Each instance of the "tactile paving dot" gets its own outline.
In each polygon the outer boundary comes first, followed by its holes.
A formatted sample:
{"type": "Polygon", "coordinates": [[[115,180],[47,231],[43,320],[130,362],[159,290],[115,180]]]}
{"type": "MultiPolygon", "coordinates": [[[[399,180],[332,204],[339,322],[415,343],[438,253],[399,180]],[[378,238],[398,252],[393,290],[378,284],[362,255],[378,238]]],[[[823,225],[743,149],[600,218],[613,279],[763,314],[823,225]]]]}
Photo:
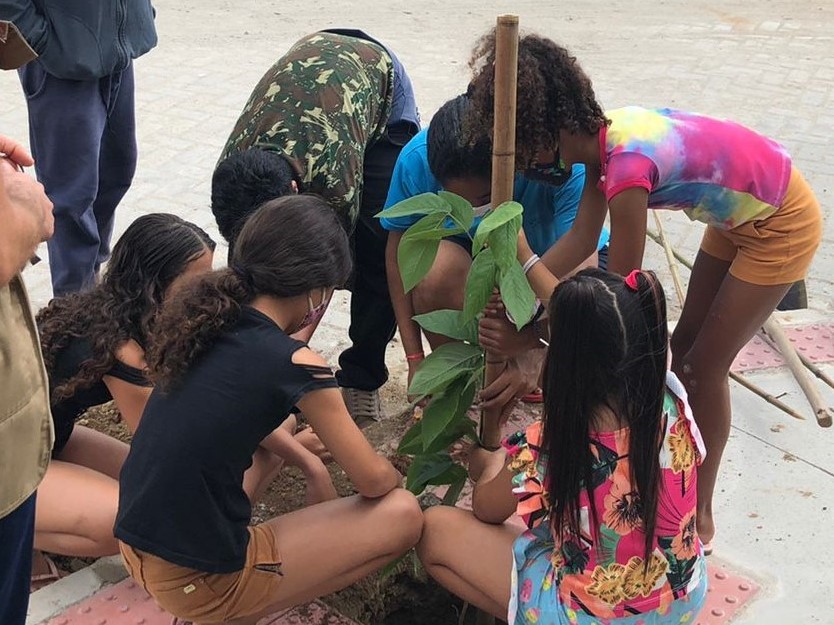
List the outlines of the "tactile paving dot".
{"type": "Polygon", "coordinates": [[[696,618],[693,625],[719,625],[730,623],[740,610],[748,604],[759,591],[759,586],[753,582],[742,577],[729,572],[720,566],[711,562],[712,558],[708,558],[709,585],[706,603],[700,614],[696,618]]]}
{"type": "MultiPolygon", "coordinates": [[[[834,324],[822,324],[784,327],[785,332],[794,347],[803,355],[813,362],[829,362],[834,361],[834,324]]],[[[756,335],[739,353],[732,366],[732,370],[737,372],[782,366],[786,363],[777,350],[773,349],[760,335],[756,335]]]]}
{"type": "MultiPolygon", "coordinates": [[[[82,602],[71,607],[40,625],[171,625],[172,616],[157,606],[147,594],[131,580],[127,579],[115,585],[105,588],[82,602]]],[[[319,601],[309,604],[296,607],[289,611],[285,610],[260,620],[259,625],[358,625],[319,601]]]]}

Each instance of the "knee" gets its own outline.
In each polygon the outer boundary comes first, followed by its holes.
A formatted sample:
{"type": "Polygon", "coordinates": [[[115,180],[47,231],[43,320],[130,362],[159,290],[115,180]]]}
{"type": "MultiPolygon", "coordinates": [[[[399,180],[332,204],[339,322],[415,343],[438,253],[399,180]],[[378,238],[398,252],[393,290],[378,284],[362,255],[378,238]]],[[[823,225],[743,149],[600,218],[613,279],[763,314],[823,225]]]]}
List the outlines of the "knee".
{"type": "Polygon", "coordinates": [[[394,529],[394,539],[396,543],[393,547],[398,551],[404,551],[414,546],[420,539],[423,529],[423,513],[415,496],[405,489],[397,488],[384,497],[384,509],[388,526],[394,529]]]}
{"type": "Polygon", "coordinates": [[[412,299],[416,313],[420,314],[440,309],[462,309],[466,280],[471,263],[471,259],[454,243],[444,242],[447,247],[442,247],[434,264],[428,273],[412,292],[412,299]],[[451,249],[447,246],[453,246],[458,249],[451,249]]]}
{"type": "Polygon", "coordinates": [[[690,395],[696,394],[700,392],[714,393],[718,387],[728,384],[729,365],[724,365],[713,357],[698,350],[692,348],[676,358],[674,369],[676,374],[684,385],[690,395]]]}
{"type": "Polygon", "coordinates": [[[456,512],[455,508],[441,505],[429,508],[424,513],[424,519],[422,536],[416,547],[418,558],[427,566],[439,560],[441,548],[439,548],[444,530],[453,524],[453,517],[456,512]]]}

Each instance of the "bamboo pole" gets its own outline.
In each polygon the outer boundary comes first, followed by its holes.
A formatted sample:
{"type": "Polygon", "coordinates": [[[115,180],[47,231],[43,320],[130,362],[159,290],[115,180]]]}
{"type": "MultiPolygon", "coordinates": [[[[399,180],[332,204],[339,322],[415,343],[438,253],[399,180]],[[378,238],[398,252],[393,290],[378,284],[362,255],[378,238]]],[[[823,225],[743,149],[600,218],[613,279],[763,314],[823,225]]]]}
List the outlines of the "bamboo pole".
{"type": "MultiPolygon", "coordinates": [[[[777,398],[746,379],[742,376],[730,370],[729,377],[763,399],[768,403],[778,408],[793,418],[800,420],[806,420],[803,416],[795,410],[777,398]]],[[[688,260],[671,247],[666,238],[661,222],[657,219],[658,233],[647,231],[647,236],[655,242],[662,246],[664,250],[668,249],[671,254],[667,254],[667,259],[670,265],[670,269],[675,266],[675,261],[677,260],[691,271],[692,265],[688,260]]],[[[681,289],[676,284],[676,288],[680,305],[683,306],[684,300],[681,289]]],[[[675,271],[673,268],[673,280],[675,271]]]]}
{"type": "Polygon", "coordinates": [[[814,412],[818,425],[822,427],[832,427],[832,416],[830,410],[825,404],[816,386],[804,368],[800,359],[781,326],[772,316],[765,323],[763,328],[765,332],[775,343],[809,402],[814,412]]]}
{"type": "MultiPolygon", "coordinates": [[[[492,173],[491,200],[494,207],[512,199],[515,165],[516,101],[518,58],[518,33],[519,21],[516,15],[502,15],[497,18],[496,37],[495,80],[492,173]]],[[[497,447],[500,443],[500,429],[498,425],[504,406],[481,414],[481,440],[487,447],[497,447]]],[[[485,385],[489,384],[499,376],[507,363],[486,351],[485,385]]]]}

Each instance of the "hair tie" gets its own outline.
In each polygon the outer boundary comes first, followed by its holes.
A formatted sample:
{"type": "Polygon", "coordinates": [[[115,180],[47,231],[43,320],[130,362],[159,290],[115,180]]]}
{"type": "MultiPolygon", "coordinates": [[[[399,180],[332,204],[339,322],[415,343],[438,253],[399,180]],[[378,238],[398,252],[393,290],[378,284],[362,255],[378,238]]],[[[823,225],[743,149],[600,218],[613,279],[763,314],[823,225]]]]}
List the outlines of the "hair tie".
{"type": "Polygon", "coordinates": [[[628,274],[624,279],[625,284],[633,291],[639,291],[639,286],[637,278],[643,271],[639,269],[635,269],[628,274]]]}
{"type": "Polygon", "coordinates": [[[254,282],[251,273],[241,266],[237,264],[232,264],[231,269],[233,273],[242,283],[244,287],[250,294],[254,292],[254,282]]]}

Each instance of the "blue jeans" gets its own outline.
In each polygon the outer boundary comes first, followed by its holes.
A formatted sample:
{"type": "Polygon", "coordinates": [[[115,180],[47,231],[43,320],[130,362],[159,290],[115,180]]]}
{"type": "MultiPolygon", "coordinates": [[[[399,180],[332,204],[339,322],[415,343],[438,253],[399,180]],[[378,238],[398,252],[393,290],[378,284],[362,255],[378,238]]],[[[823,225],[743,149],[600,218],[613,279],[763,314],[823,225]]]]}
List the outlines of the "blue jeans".
{"type": "Polygon", "coordinates": [[[49,258],[54,296],[59,296],[93,287],[100,264],[109,258],[115,210],[130,186],[136,168],[137,154],[135,133],[134,84],[132,63],[123,71],[94,80],[66,80],[51,76],[36,59],[19,70],[19,77],[27,100],[32,154],[35,158],[37,176],[54,205],[55,234],[48,242],[49,258]]]}
{"type": "Polygon", "coordinates": [[[0,519],[0,622],[4,625],[24,625],[26,618],[29,600],[35,515],[35,493],[8,515],[0,519]]]}

